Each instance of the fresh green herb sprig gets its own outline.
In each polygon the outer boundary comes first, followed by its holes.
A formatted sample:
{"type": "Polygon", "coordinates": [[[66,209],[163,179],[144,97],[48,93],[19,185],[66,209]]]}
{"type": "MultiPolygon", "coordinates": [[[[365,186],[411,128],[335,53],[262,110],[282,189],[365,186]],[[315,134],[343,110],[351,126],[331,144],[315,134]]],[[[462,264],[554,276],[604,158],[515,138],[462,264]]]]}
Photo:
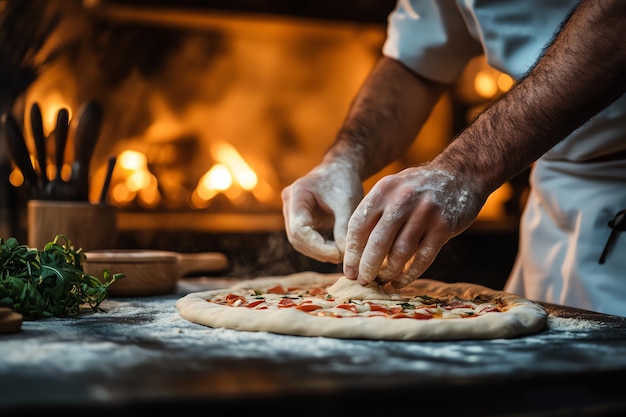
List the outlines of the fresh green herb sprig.
{"type": "Polygon", "coordinates": [[[23,315],[25,320],[34,320],[39,318],[72,316],[80,314],[83,308],[88,305],[93,311],[103,311],[99,306],[108,297],[108,287],[114,282],[124,277],[124,274],[114,274],[104,271],[102,280],[83,271],[83,262],[87,258],[82,249],[75,250],[70,240],[65,235],[57,235],[52,242],[48,242],[41,251],[21,244],[13,236],[5,241],[0,237],[0,306],[6,306],[23,315]]]}

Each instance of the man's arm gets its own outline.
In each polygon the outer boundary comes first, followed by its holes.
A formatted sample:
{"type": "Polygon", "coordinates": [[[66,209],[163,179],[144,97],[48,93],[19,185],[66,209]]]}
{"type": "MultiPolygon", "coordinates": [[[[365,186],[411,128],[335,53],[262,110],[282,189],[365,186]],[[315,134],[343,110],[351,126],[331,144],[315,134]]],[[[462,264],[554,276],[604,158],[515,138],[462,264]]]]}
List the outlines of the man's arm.
{"type": "Polygon", "coordinates": [[[347,162],[356,169],[362,181],[367,179],[403,154],[410,145],[425,122],[437,101],[445,90],[446,85],[433,82],[415,74],[398,61],[383,56],[356,96],[335,142],[325,155],[324,162],[337,159],[347,162]]]}
{"type": "Polygon", "coordinates": [[[381,283],[392,282],[394,286],[401,287],[418,278],[430,266],[445,243],[469,227],[490,193],[507,180],[518,173],[626,91],[626,45],[622,38],[626,30],[626,0],[582,0],[538,62],[520,82],[482,113],[439,155],[429,164],[404,170],[379,181],[357,206],[349,222],[343,271],[346,276],[365,284],[377,279],[381,283]]]}
{"type": "Polygon", "coordinates": [[[626,92],[626,43],[623,39],[626,28],[626,2],[622,0],[583,0],[563,25],[561,30],[536,64],[520,82],[485,111],[436,159],[437,163],[460,172],[470,172],[472,177],[481,176],[489,192],[520,172],[569,134],[626,92]]]}

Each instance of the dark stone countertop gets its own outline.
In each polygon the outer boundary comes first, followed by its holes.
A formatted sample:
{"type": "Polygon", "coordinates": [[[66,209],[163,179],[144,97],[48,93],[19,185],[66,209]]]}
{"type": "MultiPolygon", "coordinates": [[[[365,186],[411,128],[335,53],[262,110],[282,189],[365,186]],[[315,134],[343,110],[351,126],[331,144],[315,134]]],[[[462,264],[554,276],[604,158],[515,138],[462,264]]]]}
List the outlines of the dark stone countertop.
{"type": "Polygon", "coordinates": [[[272,415],[341,415],[371,412],[371,406],[383,404],[396,410],[413,410],[431,414],[437,410],[481,416],[531,415],[622,415],[626,410],[626,396],[616,379],[626,377],[626,318],[549,305],[548,329],[536,334],[513,339],[431,342],[406,342],[338,339],[279,335],[261,332],[245,332],[201,326],[182,319],[175,307],[176,300],[190,292],[229,286],[232,279],[199,277],[180,280],[176,294],[152,297],[110,298],[101,305],[107,312],[87,313],[71,318],[55,318],[24,322],[20,333],[0,335],[0,408],[3,416],[21,416],[55,412],[84,412],[90,415],[120,415],[153,412],[175,412],[203,409],[210,414],[264,411],[270,406],[272,415]]]}

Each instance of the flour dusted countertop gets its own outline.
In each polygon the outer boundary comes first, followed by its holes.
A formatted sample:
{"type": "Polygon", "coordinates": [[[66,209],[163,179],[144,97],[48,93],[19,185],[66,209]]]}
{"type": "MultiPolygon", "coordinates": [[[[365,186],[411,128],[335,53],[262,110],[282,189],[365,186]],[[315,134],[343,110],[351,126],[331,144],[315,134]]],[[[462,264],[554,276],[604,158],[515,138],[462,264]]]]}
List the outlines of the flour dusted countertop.
{"type": "Polygon", "coordinates": [[[175,301],[187,293],[228,286],[236,281],[219,278],[187,278],[179,282],[177,293],[167,296],[123,298],[110,298],[101,305],[107,312],[88,313],[72,318],[55,318],[24,322],[20,333],[0,335],[0,408],[3,416],[21,416],[55,412],[84,412],[90,415],[115,415],[205,409],[208,416],[226,413],[252,412],[270,407],[278,415],[336,415],[369,412],[373,402],[389,404],[399,410],[429,410],[434,398],[451,398],[445,405],[446,412],[462,412],[466,415],[511,415],[522,413],[575,413],[593,416],[626,411],[626,396],[613,378],[626,377],[626,319],[546,304],[549,314],[548,329],[540,333],[519,338],[475,341],[399,342],[300,337],[209,328],[183,320],[175,307],[175,301]]]}

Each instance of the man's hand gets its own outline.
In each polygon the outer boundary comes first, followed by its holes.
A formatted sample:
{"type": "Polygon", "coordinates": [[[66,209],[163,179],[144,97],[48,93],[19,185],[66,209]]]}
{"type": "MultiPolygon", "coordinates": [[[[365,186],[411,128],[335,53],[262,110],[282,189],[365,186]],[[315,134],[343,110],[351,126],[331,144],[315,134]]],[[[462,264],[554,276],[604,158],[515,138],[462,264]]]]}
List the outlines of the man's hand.
{"type": "Polygon", "coordinates": [[[467,181],[431,164],[422,167],[408,168],[396,174],[383,177],[359,204],[349,221],[344,259],[344,275],[365,285],[375,280],[382,284],[390,281],[395,288],[403,287],[418,278],[432,263],[444,244],[467,228],[474,220],[487,196],[468,186],[467,181]]]}
{"type": "Polygon", "coordinates": [[[287,236],[289,241],[297,251],[316,260],[324,262],[340,263],[344,252],[348,221],[354,209],[363,196],[363,187],[358,175],[347,164],[337,163],[330,163],[320,165],[303,177],[297,180],[282,191],[283,211],[287,236]],[[332,240],[327,240],[325,235],[330,235],[332,231],[332,240]]]}

